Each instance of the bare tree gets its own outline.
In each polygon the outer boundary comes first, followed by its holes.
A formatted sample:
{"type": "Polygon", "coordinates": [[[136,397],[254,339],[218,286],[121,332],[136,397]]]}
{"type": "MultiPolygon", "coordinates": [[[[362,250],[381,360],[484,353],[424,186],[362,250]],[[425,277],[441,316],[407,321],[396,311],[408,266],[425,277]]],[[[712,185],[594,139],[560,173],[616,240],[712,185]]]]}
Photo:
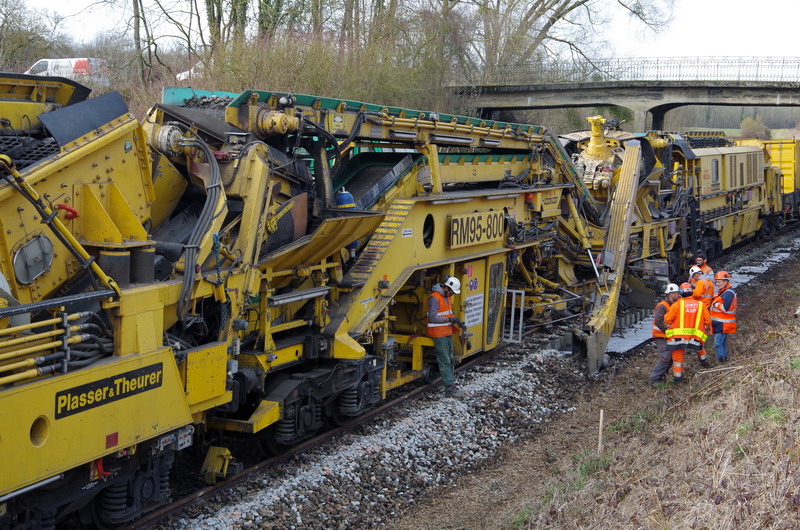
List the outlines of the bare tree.
{"type": "Polygon", "coordinates": [[[216,48],[221,42],[224,14],[223,7],[223,0],[205,0],[205,4],[208,28],[212,49],[216,48]]]}
{"type": "Polygon", "coordinates": [[[144,83],[146,75],[145,70],[145,63],[141,35],[141,28],[143,24],[144,15],[141,9],[140,0],[131,0],[132,4],[133,18],[133,36],[135,55],[135,60],[137,64],[137,72],[140,82],[144,83]]]}
{"type": "Polygon", "coordinates": [[[470,53],[473,68],[514,67],[542,57],[571,56],[587,59],[598,51],[595,45],[603,41],[602,29],[614,15],[625,14],[648,27],[657,30],[663,27],[669,22],[672,0],[461,0],[464,7],[474,14],[476,22],[470,53]]]}
{"type": "Polygon", "coordinates": [[[62,19],[56,15],[42,12],[28,8],[23,0],[0,0],[0,66],[9,69],[18,69],[30,65],[37,60],[54,53],[60,53],[66,48],[67,38],[57,29],[62,19]]]}

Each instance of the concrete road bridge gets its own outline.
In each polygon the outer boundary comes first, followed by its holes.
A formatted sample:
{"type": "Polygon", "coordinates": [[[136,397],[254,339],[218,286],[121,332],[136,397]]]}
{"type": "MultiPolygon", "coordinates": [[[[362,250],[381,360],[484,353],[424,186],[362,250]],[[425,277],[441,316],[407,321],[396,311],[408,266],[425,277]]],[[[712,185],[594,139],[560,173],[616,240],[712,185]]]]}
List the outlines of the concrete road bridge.
{"type": "Polygon", "coordinates": [[[671,58],[630,58],[587,60],[577,64],[556,63],[525,64],[487,68],[476,77],[455,80],[449,84],[459,94],[470,96],[485,117],[492,118],[501,110],[609,106],[622,106],[630,109],[634,115],[633,131],[641,132],[651,129],[663,129],[665,115],[669,110],[686,105],[800,106],[800,57],[675,57],[671,58]]]}

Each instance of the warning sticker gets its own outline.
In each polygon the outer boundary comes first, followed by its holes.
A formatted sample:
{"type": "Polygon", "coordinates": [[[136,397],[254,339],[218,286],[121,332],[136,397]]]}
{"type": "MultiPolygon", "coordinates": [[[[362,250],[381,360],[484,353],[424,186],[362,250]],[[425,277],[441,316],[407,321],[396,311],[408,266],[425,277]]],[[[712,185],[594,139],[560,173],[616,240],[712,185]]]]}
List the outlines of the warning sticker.
{"type": "Polygon", "coordinates": [[[483,323],[484,293],[472,295],[467,297],[465,301],[465,326],[470,327],[483,323]]]}

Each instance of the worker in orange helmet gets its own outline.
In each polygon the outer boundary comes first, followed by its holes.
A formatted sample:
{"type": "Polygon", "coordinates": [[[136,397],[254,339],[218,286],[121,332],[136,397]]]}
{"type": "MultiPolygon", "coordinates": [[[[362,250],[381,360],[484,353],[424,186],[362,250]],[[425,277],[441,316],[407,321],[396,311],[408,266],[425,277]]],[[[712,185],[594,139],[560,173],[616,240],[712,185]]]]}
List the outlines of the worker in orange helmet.
{"type": "Polygon", "coordinates": [[[710,313],[712,322],[712,329],[714,336],[714,341],[716,356],[719,362],[723,363],[728,361],[727,339],[727,335],[736,332],[736,312],[738,304],[737,295],[730,287],[730,283],[731,275],[725,271],[719,271],[715,276],[715,282],[718,292],[716,296],[713,300],[710,313]]]}
{"type": "Polygon", "coordinates": [[[651,374],[649,381],[651,385],[664,381],[672,363],[672,357],[671,352],[667,349],[666,336],[665,332],[669,326],[664,322],[664,317],[671,306],[675,302],[681,297],[680,289],[677,284],[671,283],[665,287],[665,298],[655,306],[652,330],[653,341],[656,345],[659,355],[659,359],[651,374]]]}
{"type": "Polygon", "coordinates": [[[715,276],[714,274],[714,270],[708,265],[708,261],[705,255],[701,251],[695,255],[694,260],[694,265],[701,269],[703,275],[700,277],[709,281],[713,281],[715,276]]]}
{"type": "Polygon", "coordinates": [[[668,349],[672,352],[673,370],[673,382],[678,384],[683,382],[683,365],[685,350],[698,351],[701,366],[710,367],[702,346],[706,340],[711,327],[711,319],[708,311],[703,304],[693,298],[691,285],[687,282],[681,285],[681,292],[684,296],[672,305],[663,319],[670,327],[665,331],[668,349]]]}

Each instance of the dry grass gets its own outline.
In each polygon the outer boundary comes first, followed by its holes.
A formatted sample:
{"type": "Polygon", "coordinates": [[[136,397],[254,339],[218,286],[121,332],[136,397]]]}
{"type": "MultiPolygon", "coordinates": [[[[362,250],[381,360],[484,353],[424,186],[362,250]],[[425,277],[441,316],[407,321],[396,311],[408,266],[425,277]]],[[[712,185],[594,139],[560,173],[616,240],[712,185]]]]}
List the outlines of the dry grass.
{"type": "Polygon", "coordinates": [[[604,456],[610,464],[586,478],[577,488],[574,482],[584,477],[583,464],[570,473],[573,483],[551,489],[553,498],[531,504],[527,521],[510,521],[509,526],[520,528],[561,527],[592,528],[666,527],[677,528],[795,528],[800,522],[800,487],[798,430],[797,385],[800,371],[795,360],[800,353],[796,350],[767,359],[748,361],[741,366],[697,376],[712,380],[665,410],[660,422],[617,442],[604,456]]]}
{"type": "MultiPolygon", "coordinates": [[[[519,528],[561,527],[592,528],[797,528],[800,524],[800,412],[797,407],[800,378],[800,324],[790,316],[796,297],[755,296],[742,312],[742,331],[733,338],[736,365],[725,365],[698,373],[679,399],[662,401],[660,413],[655,418],[651,409],[643,414],[658,421],[628,421],[625,425],[643,425],[642,429],[619,429],[620,435],[605,455],[611,463],[587,479],[580,488],[550,488],[556,493],[552,499],[532,503],[524,520],[510,521],[507,526],[519,528]]],[[[581,478],[581,471],[573,469],[569,476],[581,478]]]]}
{"type": "Polygon", "coordinates": [[[549,424],[541,434],[508,452],[493,469],[462,480],[459,488],[422,504],[397,522],[397,528],[714,528],[800,528],[800,411],[797,406],[800,380],[800,321],[791,318],[800,296],[797,284],[798,259],[794,256],[781,264],[768,280],[759,280],[740,290],[739,333],[729,340],[733,362],[696,373],[697,363],[688,362],[689,385],[650,390],[644,381],[655,360],[654,350],[632,360],[625,370],[598,384],[577,405],[578,411],[549,424]],[[598,409],[606,410],[605,447],[602,454],[596,455],[598,409]]]}

